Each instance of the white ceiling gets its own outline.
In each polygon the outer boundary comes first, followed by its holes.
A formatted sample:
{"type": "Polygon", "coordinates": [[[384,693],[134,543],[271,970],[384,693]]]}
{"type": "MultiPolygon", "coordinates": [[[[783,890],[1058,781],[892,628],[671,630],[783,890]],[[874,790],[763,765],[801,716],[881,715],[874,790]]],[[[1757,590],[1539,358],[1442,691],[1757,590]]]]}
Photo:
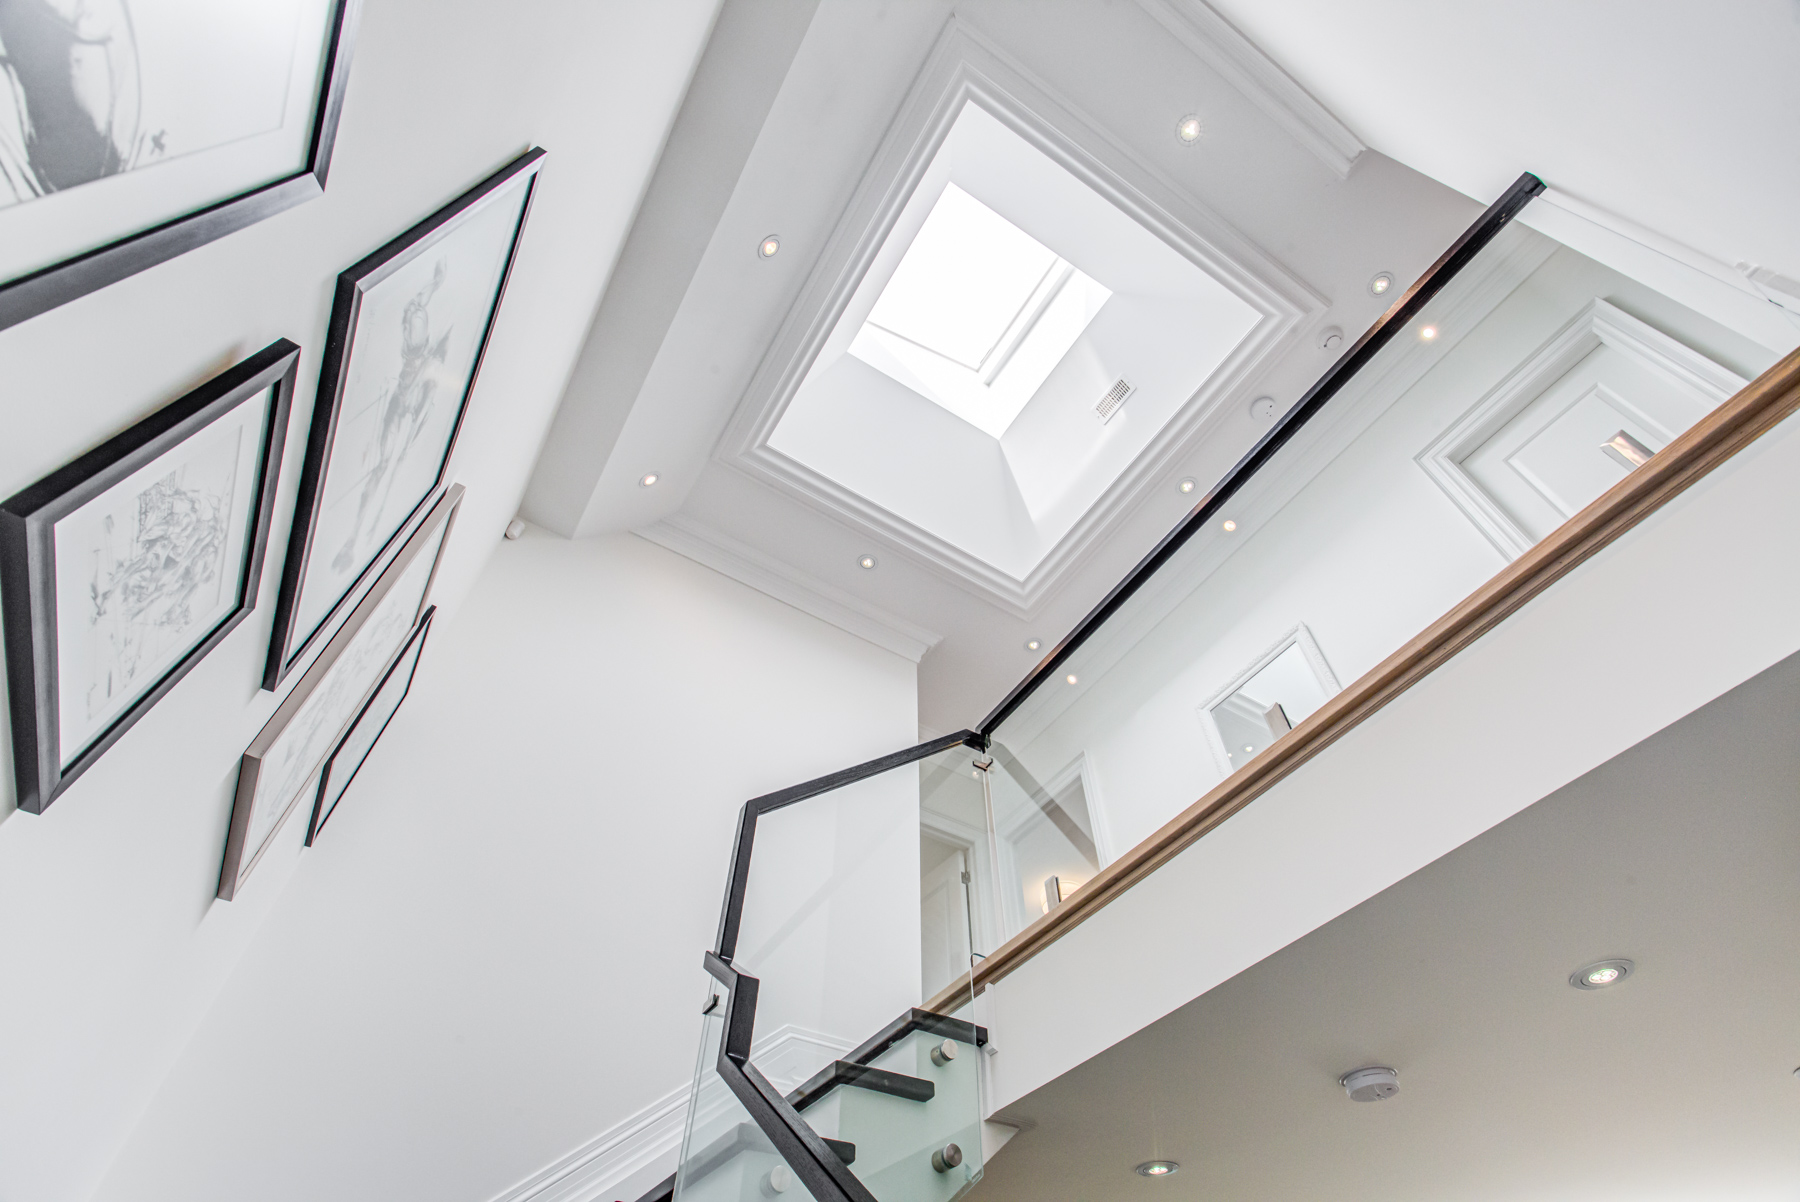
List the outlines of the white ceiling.
{"type": "MultiPolygon", "coordinates": [[[[1055,642],[1186,510],[1178,479],[1214,480],[1261,432],[1246,403],[1262,393],[1291,404],[1334,358],[1313,335],[1326,326],[1362,330],[1384,307],[1365,287],[1378,270],[1409,282],[1524,168],[1545,177],[1560,203],[1735,286],[1738,302],[1757,293],[1732,267],[1742,259],[1800,278],[1800,233],[1789,212],[1800,187],[1792,115],[1800,110],[1800,6],[1768,0],[1699,7],[1678,0],[1429,4],[1422,0],[1221,0],[1214,9],[1196,0],[914,0],[774,0],[726,4],[570,385],[526,499],[525,517],[566,536],[633,529],[920,662],[921,724],[942,731],[972,723],[1037,661],[1025,641],[1055,642]],[[851,253],[905,198],[875,194],[908,182],[884,175],[938,45],[952,22],[986,45],[1055,126],[1078,127],[1107,166],[1150,181],[1157,204],[1291,279],[1306,314],[1279,355],[1230,383],[1214,419],[1136,452],[1119,485],[1095,497],[1062,538],[1022,580],[951,540],[892,519],[885,507],[814,472],[773,470],[754,426],[782,408],[795,361],[804,368],[871,259],[851,253]],[[1187,147],[1172,132],[1187,113],[1202,116],[1203,137],[1187,147]],[[754,253],[770,233],[783,240],[772,260],[754,253]]],[[[1001,452],[944,441],[937,469],[960,482],[1004,475],[1001,452]]],[[[939,499],[985,537],[998,520],[945,494],[939,499]]],[[[1026,506],[995,494],[1015,522],[1026,506]]]]}
{"type": "Polygon", "coordinates": [[[1800,5],[1791,0],[1738,0],[1711,4],[1681,0],[1359,0],[1211,0],[1217,8],[1371,146],[1475,198],[1493,197],[1524,165],[1556,189],[1698,250],[1728,266],[1748,260],[1800,279],[1800,224],[1794,216],[1800,185],[1800,5]]]}
{"type": "Polygon", "coordinates": [[[1023,1098],[996,1116],[1027,1126],[991,1163],[971,1202],[1113,1199],[1188,1202],[1225,1198],[1334,1199],[1339,1202],[1789,1200],[1800,1177],[1800,1035],[1792,1008],[1800,990],[1799,807],[1800,658],[1785,661],[1173,1013],[1023,1098]],[[1341,1073],[1373,1062],[1398,1068],[1402,1093],[1386,1103],[1352,1104],[1336,1082],[1341,1073]],[[1612,956],[1635,960],[1635,975],[1605,992],[1578,992],[1566,980],[1578,966],[1612,956]],[[1148,1182],[1130,1170],[1151,1157],[1178,1160],[1178,1175],[1148,1182]]]}
{"type": "Polygon", "coordinates": [[[1360,331],[1385,307],[1365,286],[1378,270],[1414,279],[1480,210],[1475,203],[1378,154],[1363,153],[1338,122],[1207,10],[1066,0],[936,0],[898,5],[794,1],[754,10],[727,3],[563,404],[527,498],[525,517],[565,536],[634,529],[905,654],[921,655],[921,723],[945,730],[972,723],[1037,661],[1024,642],[1063,634],[1186,510],[1181,477],[1215,478],[1267,428],[1249,417],[1248,401],[1264,393],[1291,404],[1339,352],[1320,349],[1312,331],[1329,324],[1360,331]],[[731,423],[768,407],[779,349],[802,342],[811,322],[829,321],[831,290],[855,288],[856,274],[841,278],[845,241],[866,234],[860,215],[876,157],[953,17],[1062,122],[1081,124],[1084,146],[1109,170],[1136,174],[1165,218],[1285,281],[1290,348],[1232,379],[1214,420],[1135,460],[1132,492],[1088,515],[1092,534],[1012,597],[1002,597],[835,495],[808,495],[733,463],[731,423]],[[1173,128],[1187,113],[1202,113],[1206,131],[1197,145],[1182,145],[1173,128]],[[755,251],[769,233],[781,236],[780,253],[764,260],[755,251]],[[868,552],[880,562],[872,572],[855,565],[868,552]]]}

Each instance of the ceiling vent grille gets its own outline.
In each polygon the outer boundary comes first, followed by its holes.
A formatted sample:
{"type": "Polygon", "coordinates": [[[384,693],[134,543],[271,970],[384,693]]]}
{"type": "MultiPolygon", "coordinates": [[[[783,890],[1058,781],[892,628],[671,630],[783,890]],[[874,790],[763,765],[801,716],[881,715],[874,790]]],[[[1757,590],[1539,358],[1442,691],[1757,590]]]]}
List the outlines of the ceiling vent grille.
{"type": "Polygon", "coordinates": [[[1126,399],[1135,392],[1135,387],[1123,378],[1119,378],[1107,391],[1096,405],[1096,412],[1104,424],[1109,422],[1122,406],[1126,399]]]}

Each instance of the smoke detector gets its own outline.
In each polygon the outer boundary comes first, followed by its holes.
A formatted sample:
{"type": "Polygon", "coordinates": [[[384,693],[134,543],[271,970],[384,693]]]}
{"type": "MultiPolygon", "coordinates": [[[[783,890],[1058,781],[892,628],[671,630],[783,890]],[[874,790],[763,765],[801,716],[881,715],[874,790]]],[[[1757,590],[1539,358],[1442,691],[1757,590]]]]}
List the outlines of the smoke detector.
{"type": "Polygon", "coordinates": [[[1394,1096],[1399,1092],[1396,1070],[1390,1067],[1378,1066],[1368,1066],[1351,1071],[1339,1079],[1351,1100],[1358,1102],[1368,1102],[1385,1100],[1394,1096]]]}

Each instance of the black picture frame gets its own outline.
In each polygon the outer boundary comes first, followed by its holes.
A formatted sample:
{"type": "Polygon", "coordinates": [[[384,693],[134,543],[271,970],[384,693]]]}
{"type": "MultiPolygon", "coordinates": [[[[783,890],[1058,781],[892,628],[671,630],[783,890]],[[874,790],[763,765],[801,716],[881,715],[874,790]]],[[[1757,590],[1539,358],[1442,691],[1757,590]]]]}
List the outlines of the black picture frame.
{"type": "Polygon", "coordinates": [[[0,622],[4,635],[18,807],[28,813],[41,813],[251,613],[256,602],[268,540],[300,347],[282,338],[0,504],[0,622]],[[187,442],[243,405],[269,397],[254,460],[256,476],[245,494],[250,521],[239,563],[235,599],[229,611],[65,764],[61,738],[60,654],[56,525],[145,468],[172,457],[187,442]]]}
{"type": "MultiPolygon", "coordinates": [[[[339,275],[327,334],[310,430],[298,488],[294,521],[275,609],[272,636],[261,687],[272,692],[351,611],[393,547],[402,542],[414,518],[445,479],[480,373],[527,223],[545,150],[532,148],[339,275]],[[479,215],[513,197],[515,187],[524,191],[467,374],[454,400],[455,413],[432,480],[382,544],[353,563],[348,584],[339,584],[316,620],[301,615],[309,600],[309,566],[320,539],[321,514],[332,480],[360,318],[371,293],[434,248],[442,247],[479,215]]],[[[313,581],[315,589],[329,586],[313,581]]]]}
{"type": "Polygon", "coordinates": [[[126,234],[96,248],[0,283],[0,330],[16,324],[324,194],[343,103],[363,0],[338,0],[329,20],[329,38],[318,88],[308,158],[301,171],[244,192],[218,198],[215,202],[157,225],[126,234]]]}
{"type": "Polygon", "coordinates": [[[436,609],[433,605],[423,615],[380,682],[326,761],[321,771],[304,845],[311,847],[410,691],[436,609]]]}

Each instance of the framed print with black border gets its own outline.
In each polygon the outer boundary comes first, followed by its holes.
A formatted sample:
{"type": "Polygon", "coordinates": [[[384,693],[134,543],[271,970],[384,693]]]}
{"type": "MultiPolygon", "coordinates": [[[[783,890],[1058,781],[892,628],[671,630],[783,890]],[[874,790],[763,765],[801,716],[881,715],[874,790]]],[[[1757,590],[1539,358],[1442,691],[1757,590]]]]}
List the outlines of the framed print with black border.
{"type": "Polygon", "coordinates": [[[285,0],[198,4],[172,0],[7,0],[0,4],[0,329],[22,321],[322,194],[335,142],[361,0],[285,0]]]}
{"type": "Polygon", "coordinates": [[[456,484],[440,495],[365,595],[280,704],[242,756],[217,896],[226,901],[235,897],[303,796],[313,796],[307,787],[392,665],[424,611],[465,490],[456,484]]]}
{"type": "Polygon", "coordinates": [[[396,659],[321,769],[305,843],[311,847],[409,692],[435,610],[433,606],[425,612],[396,659]]]}
{"type": "Polygon", "coordinates": [[[277,341],[0,504],[0,621],[3,625],[18,807],[40,814],[253,610],[256,603],[300,349],[285,339],[277,341]]]}
{"type": "Polygon", "coordinates": [[[339,275],[332,309],[262,687],[272,691],[320,643],[328,638],[445,475],[509,278],[545,152],[533,149],[339,275]]]}

